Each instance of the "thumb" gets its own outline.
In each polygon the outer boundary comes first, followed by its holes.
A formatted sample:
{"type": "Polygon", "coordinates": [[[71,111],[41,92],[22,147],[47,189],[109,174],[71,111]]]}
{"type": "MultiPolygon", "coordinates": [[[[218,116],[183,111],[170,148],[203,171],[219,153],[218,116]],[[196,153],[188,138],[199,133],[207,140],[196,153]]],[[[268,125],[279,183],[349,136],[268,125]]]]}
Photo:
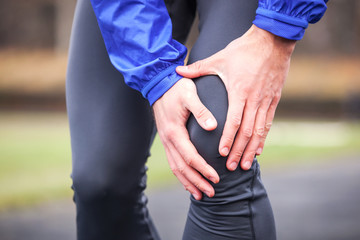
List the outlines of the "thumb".
{"type": "Polygon", "coordinates": [[[194,94],[191,100],[187,102],[186,106],[187,108],[194,116],[199,125],[205,130],[210,131],[214,130],[217,126],[217,122],[215,118],[211,112],[205,107],[199,98],[197,94],[194,94]]]}
{"type": "Polygon", "coordinates": [[[187,78],[195,78],[206,75],[214,75],[216,74],[214,70],[213,69],[212,62],[210,58],[207,58],[207,59],[196,61],[196,62],[186,66],[179,66],[176,68],[176,72],[180,75],[187,78]]]}

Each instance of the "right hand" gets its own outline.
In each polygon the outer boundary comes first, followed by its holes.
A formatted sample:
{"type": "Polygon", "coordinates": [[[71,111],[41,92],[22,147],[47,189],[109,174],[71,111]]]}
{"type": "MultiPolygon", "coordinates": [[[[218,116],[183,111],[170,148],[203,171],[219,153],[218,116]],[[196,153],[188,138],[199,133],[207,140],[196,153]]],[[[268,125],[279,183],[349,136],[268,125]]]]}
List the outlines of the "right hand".
{"type": "Polygon", "coordinates": [[[187,190],[193,195],[196,200],[202,199],[202,192],[211,198],[215,194],[214,190],[210,183],[204,179],[204,177],[215,183],[219,183],[219,177],[217,173],[199,154],[194,146],[191,142],[189,136],[186,126],[187,121],[191,112],[199,124],[202,128],[208,131],[214,130],[217,126],[216,120],[209,110],[202,104],[197,94],[195,85],[193,81],[184,77],[175,84],[160,98],[153,104],[153,108],[158,132],[165,149],[167,157],[170,167],[174,174],[187,190]]]}
{"type": "Polygon", "coordinates": [[[220,51],[205,59],[195,62],[188,66],[181,66],[177,67],[177,73],[184,77],[191,78],[195,78],[206,75],[218,75],[225,85],[228,95],[228,112],[223,132],[219,146],[219,154],[225,157],[228,156],[227,165],[228,170],[233,171],[240,165],[245,170],[249,170],[252,164],[255,155],[260,155],[263,149],[266,137],[270,129],[275,113],[276,108],[279,102],[283,86],[290,67],[290,59],[296,43],[295,41],[282,38],[253,25],[244,35],[234,40],[220,51]]]}

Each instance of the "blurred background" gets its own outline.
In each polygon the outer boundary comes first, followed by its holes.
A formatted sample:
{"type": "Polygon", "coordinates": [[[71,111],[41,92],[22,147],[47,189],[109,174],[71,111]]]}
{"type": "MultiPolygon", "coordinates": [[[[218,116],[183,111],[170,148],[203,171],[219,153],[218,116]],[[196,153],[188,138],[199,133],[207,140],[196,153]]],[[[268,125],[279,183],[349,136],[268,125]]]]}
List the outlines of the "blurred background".
{"type": "MultiPolygon", "coordinates": [[[[280,240],[313,239],[334,239],[351,240],[360,239],[360,163],[360,2],[356,0],[331,0],[328,4],[328,10],[322,20],[308,29],[303,40],[298,43],[292,60],[292,64],[273,127],[269,135],[264,152],[259,158],[262,167],[263,179],[272,201],[280,240]]],[[[76,0],[20,0],[10,1],[0,0],[0,236],[0,240],[35,239],[75,239],[75,211],[71,199],[71,160],[70,141],[64,95],[68,44],[76,0]]],[[[156,138],[148,164],[150,208],[163,239],[180,239],[186,216],[188,196],[179,185],[169,169],[160,140],[156,138]]]]}

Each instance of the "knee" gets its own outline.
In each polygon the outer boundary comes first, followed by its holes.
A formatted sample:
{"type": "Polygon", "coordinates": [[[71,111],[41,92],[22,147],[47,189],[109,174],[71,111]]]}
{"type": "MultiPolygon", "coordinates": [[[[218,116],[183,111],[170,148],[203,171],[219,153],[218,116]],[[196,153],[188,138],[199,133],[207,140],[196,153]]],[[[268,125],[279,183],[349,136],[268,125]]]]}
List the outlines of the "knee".
{"type": "Polygon", "coordinates": [[[95,200],[104,198],[107,194],[109,187],[105,182],[101,180],[101,178],[96,177],[94,178],[91,173],[87,173],[87,174],[83,171],[77,171],[73,170],[72,175],[73,184],[72,187],[74,191],[75,195],[75,201],[79,200],[87,202],[95,201],[95,200]]]}
{"type": "MultiPolygon", "coordinates": [[[[89,201],[95,201],[108,198],[119,199],[127,201],[133,201],[146,186],[145,176],[145,163],[148,152],[145,141],[149,141],[148,136],[144,136],[144,141],[135,146],[139,149],[129,147],[133,139],[128,140],[129,144],[124,143],[125,136],[115,137],[116,133],[105,136],[105,134],[103,135],[97,135],[95,137],[87,139],[82,135],[81,141],[73,142],[73,167],[72,171],[73,187],[75,194],[75,198],[80,198],[89,201]]],[[[103,132],[108,133],[108,130],[103,132]]]]}
{"type": "Polygon", "coordinates": [[[101,166],[90,171],[87,169],[74,169],[72,173],[73,187],[72,185],[75,195],[75,201],[79,200],[83,202],[95,202],[112,199],[117,199],[118,201],[131,202],[135,202],[138,196],[146,188],[146,180],[145,169],[141,172],[132,176],[115,171],[112,169],[105,170],[101,166]]]}
{"type": "Polygon", "coordinates": [[[212,131],[207,131],[201,128],[192,114],[190,117],[187,126],[190,138],[197,150],[204,159],[212,165],[214,161],[218,161],[219,158],[222,158],[219,152],[219,144],[223,129],[225,124],[228,106],[227,96],[227,92],[220,78],[216,76],[205,76],[194,80],[200,100],[206,106],[216,119],[218,124],[216,129],[212,131]]]}
{"type": "Polygon", "coordinates": [[[187,126],[190,138],[195,147],[199,153],[206,161],[211,162],[212,159],[216,159],[220,157],[221,157],[219,153],[218,148],[221,136],[221,131],[222,133],[223,126],[218,124],[218,128],[212,131],[207,131],[201,128],[201,127],[193,116],[192,115],[189,119],[188,124],[187,126]]]}

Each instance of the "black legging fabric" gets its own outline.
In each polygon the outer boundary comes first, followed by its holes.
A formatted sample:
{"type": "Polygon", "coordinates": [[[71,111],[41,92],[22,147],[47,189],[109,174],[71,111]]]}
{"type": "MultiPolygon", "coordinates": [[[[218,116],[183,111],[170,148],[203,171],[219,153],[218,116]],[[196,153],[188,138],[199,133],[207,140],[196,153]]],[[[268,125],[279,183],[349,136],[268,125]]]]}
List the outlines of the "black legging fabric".
{"type": "MultiPolygon", "coordinates": [[[[139,93],[125,85],[122,75],[111,65],[89,0],[78,0],[76,9],[70,46],[66,88],[67,107],[70,126],[73,164],[72,176],[77,215],[77,240],[156,240],[160,239],[146,208],[147,199],[143,192],[146,186],[146,169],[145,165],[156,131],[151,109],[147,101],[139,93]]],[[[199,202],[192,198],[183,237],[184,240],[217,240],[238,239],[275,240],[275,228],[271,207],[265,190],[260,178],[259,163],[255,160],[249,171],[244,171],[239,168],[233,172],[228,171],[225,166],[226,158],[220,156],[218,152],[219,141],[225,121],[227,109],[227,93],[221,80],[215,76],[206,76],[194,80],[201,99],[218,120],[218,128],[211,132],[205,132],[191,116],[187,125],[191,139],[200,154],[216,169],[220,176],[220,183],[213,185],[216,193],[212,199],[205,196],[199,202]]],[[[197,0],[197,7],[200,21],[199,25],[200,35],[190,54],[189,63],[205,58],[225,47],[229,42],[243,34],[250,26],[256,10],[256,1],[242,0],[197,0]]],[[[188,16],[192,18],[195,4],[188,0],[167,1],[170,14],[174,22],[174,36],[184,39],[184,33],[189,30],[190,24],[180,25],[184,9],[188,8],[188,16]]],[[[175,236],[177,240],[182,236],[175,236]]]]}

